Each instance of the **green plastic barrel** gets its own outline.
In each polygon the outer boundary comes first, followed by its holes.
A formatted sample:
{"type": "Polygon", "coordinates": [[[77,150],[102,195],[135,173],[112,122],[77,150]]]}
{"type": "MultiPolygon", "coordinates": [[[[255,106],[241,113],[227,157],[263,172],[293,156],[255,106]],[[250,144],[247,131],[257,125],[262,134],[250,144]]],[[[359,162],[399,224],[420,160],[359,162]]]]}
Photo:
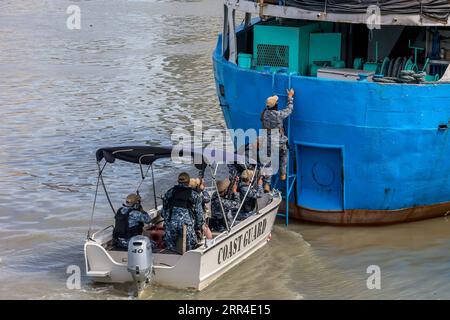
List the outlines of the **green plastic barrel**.
{"type": "Polygon", "coordinates": [[[252,56],[251,54],[243,53],[239,53],[238,56],[238,66],[242,68],[249,69],[251,69],[252,65],[252,56]]]}

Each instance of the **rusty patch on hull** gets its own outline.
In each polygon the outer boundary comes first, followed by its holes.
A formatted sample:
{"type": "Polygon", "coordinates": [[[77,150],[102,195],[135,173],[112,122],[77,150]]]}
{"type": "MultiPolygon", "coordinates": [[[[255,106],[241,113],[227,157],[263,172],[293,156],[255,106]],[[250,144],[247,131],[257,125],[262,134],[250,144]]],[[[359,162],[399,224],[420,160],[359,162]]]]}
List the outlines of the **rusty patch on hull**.
{"type": "MultiPolygon", "coordinates": [[[[321,211],[297,206],[293,203],[290,203],[289,211],[291,218],[310,222],[327,224],[342,225],[383,225],[416,221],[443,216],[450,212],[450,202],[438,204],[397,210],[355,210],[333,211],[321,211]]],[[[285,211],[285,201],[280,206],[281,211],[285,211]]]]}

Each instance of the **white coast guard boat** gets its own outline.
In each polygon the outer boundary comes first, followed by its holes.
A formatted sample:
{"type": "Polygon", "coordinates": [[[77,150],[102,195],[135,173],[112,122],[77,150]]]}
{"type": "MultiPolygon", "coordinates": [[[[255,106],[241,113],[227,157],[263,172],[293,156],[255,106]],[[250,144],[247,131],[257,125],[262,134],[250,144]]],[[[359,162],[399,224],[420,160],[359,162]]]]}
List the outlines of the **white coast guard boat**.
{"type": "MultiPolygon", "coordinates": [[[[230,269],[235,266],[263,246],[270,240],[271,232],[281,200],[281,194],[275,191],[270,194],[266,194],[258,200],[257,207],[253,215],[240,222],[236,221],[237,213],[225,232],[214,235],[213,239],[209,240],[204,239],[196,249],[181,253],[164,250],[152,251],[149,238],[141,235],[130,239],[128,252],[114,248],[113,241],[113,226],[109,226],[94,233],[89,232],[84,248],[87,276],[96,282],[111,283],[135,283],[139,293],[148,283],[152,283],[175,288],[201,290],[230,269]]],[[[145,164],[152,168],[152,179],[154,179],[152,166],[154,161],[161,158],[171,158],[172,148],[136,147],[118,147],[98,149],[96,156],[99,169],[99,176],[98,181],[102,183],[111,206],[114,210],[103,181],[102,173],[107,163],[113,163],[116,159],[140,165],[143,180],[145,177],[142,168],[145,164]]],[[[200,151],[202,161],[201,170],[209,166],[216,189],[215,177],[218,163],[200,151]]],[[[161,206],[149,211],[150,216],[156,216],[161,209],[161,206]]],[[[240,163],[246,163],[236,155],[231,155],[240,163]]],[[[229,155],[223,153],[224,157],[217,157],[217,151],[214,158],[224,159],[229,155]]],[[[199,152],[191,152],[192,156],[199,155],[199,152]]],[[[156,194],[153,186],[154,195],[156,205],[156,194]]],[[[256,172],[251,181],[255,181],[256,172]]]]}

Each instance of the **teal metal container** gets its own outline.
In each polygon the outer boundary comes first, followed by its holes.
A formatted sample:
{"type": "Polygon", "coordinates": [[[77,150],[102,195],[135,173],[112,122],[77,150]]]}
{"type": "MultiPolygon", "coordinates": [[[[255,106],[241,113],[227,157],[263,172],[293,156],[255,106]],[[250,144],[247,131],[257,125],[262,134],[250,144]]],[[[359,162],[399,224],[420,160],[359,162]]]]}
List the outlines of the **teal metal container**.
{"type": "Polygon", "coordinates": [[[254,29],[254,57],[257,70],[263,70],[266,65],[272,67],[272,71],[276,71],[282,68],[287,68],[292,72],[299,72],[300,31],[300,29],[296,27],[288,27],[260,25],[256,25],[254,29]]]}
{"type": "Polygon", "coordinates": [[[252,65],[252,56],[251,54],[243,53],[239,53],[238,56],[238,66],[242,68],[249,69],[251,69],[252,65]]]}
{"type": "Polygon", "coordinates": [[[309,61],[311,64],[315,61],[337,61],[341,60],[341,33],[312,33],[310,36],[310,48],[309,61]]]}

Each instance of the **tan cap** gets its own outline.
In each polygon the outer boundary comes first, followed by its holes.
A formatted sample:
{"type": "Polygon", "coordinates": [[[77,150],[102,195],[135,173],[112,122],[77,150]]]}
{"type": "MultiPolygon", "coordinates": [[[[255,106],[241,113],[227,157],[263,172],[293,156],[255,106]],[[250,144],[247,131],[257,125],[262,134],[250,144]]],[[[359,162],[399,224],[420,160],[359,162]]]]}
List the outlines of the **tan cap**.
{"type": "Polygon", "coordinates": [[[221,193],[225,192],[228,188],[230,184],[230,180],[227,178],[228,179],[218,181],[217,184],[217,188],[219,192],[220,193],[221,193]]]}
{"type": "Polygon", "coordinates": [[[188,184],[190,181],[190,177],[188,173],[184,172],[182,172],[178,177],[178,183],[188,184]]]}
{"type": "Polygon", "coordinates": [[[248,170],[244,170],[241,175],[241,179],[245,181],[246,182],[250,181],[252,178],[254,174],[254,171],[250,170],[246,169],[248,170]]]}
{"type": "Polygon", "coordinates": [[[138,195],[134,193],[133,194],[129,194],[126,199],[126,204],[128,205],[132,205],[137,204],[141,201],[141,197],[138,195]]]}
{"type": "Polygon", "coordinates": [[[272,96],[268,98],[267,97],[266,104],[267,106],[271,108],[275,106],[278,103],[279,97],[275,95],[276,96],[272,96]]]}
{"type": "Polygon", "coordinates": [[[198,178],[190,178],[189,185],[190,188],[196,188],[200,186],[200,179],[198,178]]]}

